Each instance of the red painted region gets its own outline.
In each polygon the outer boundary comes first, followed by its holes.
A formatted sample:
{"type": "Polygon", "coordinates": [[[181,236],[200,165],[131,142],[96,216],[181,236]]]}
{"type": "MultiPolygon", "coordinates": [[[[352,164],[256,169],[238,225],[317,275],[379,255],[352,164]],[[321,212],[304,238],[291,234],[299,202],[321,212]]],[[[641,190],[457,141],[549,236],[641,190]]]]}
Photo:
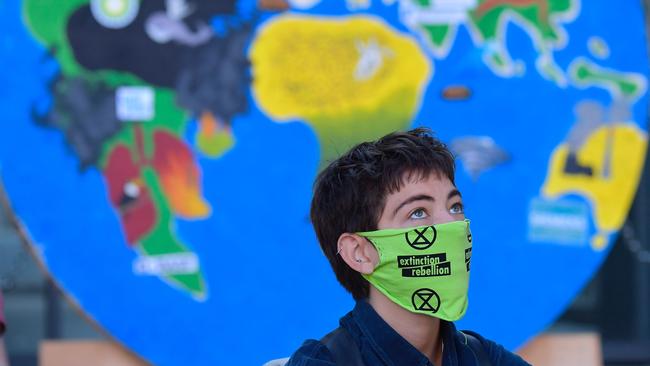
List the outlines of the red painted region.
{"type": "Polygon", "coordinates": [[[481,3],[475,11],[476,17],[480,19],[489,12],[500,6],[525,7],[536,5],[538,9],[538,21],[543,24],[548,24],[548,0],[486,0],[485,2],[481,3]]]}
{"type": "Polygon", "coordinates": [[[202,218],[208,216],[211,210],[210,206],[201,196],[201,175],[191,150],[183,141],[170,132],[159,129],[146,136],[141,127],[134,127],[135,146],[131,149],[126,144],[118,144],[110,151],[103,173],[108,186],[110,201],[119,214],[128,244],[133,247],[158,224],[158,210],[156,204],[169,205],[169,209],[176,215],[185,218],[202,218]],[[154,202],[151,191],[142,177],[142,169],[150,166],[158,177],[166,202],[154,202]],[[146,157],[144,146],[146,137],[153,138],[153,156],[146,157]]]}
{"type": "Polygon", "coordinates": [[[141,238],[152,230],[156,223],[156,209],[148,188],[141,177],[142,166],[136,162],[128,148],[124,144],[119,144],[110,152],[103,173],[108,186],[110,201],[119,213],[128,244],[132,246],[136,245],[141,238]]]}

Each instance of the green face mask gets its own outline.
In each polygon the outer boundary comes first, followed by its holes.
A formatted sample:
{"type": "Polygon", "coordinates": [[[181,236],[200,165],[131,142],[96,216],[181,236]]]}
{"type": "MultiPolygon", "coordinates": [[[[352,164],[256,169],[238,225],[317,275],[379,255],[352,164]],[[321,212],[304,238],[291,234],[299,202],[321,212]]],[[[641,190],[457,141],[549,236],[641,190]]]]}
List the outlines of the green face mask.
{"type": "Polygon", "coordinates": [[[468,293],[470,262],[472,247],[472,239],[468,220],[436,225],[402,229],[390,229],[356,233],[373,243],[379,254],[379,263],[372,273],[363,275],[374,287],[394,302],[409,311],[428,315],[450,321],[456,321],[464,315],[468,305],[468,293]]]}

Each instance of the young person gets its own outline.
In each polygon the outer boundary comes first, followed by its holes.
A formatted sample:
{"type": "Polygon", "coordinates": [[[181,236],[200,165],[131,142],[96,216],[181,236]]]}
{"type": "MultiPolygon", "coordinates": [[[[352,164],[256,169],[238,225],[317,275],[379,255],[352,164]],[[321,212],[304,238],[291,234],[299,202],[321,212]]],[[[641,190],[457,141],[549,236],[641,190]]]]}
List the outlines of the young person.
{"type": "Polygon", "coordinates": [[[348,290],[356,301],[355,308],[340,320],[340,327],[320,340],[307,340],[289,359],[287,366],[364,365],[445,365],[528,365],[525,361],[497,344],[471,332],[457,330],[453,323],[464,315],[467,305],[472,240],[469,224],[464,215],[461,195],[454,183],[455,164],[453,154],[424,127],[405,132],[392,133],[378,140],[359,144],[326,167],[316,179],[311,209],[311,218],[323,252],[328,259],[341,285],[348,290]]]}

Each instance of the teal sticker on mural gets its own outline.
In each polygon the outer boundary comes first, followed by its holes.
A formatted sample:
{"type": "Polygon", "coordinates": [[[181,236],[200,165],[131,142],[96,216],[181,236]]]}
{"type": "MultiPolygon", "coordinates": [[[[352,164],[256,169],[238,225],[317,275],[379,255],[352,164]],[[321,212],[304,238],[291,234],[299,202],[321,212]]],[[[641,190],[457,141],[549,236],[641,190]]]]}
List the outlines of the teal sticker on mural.
{"type": "Polygon", "coordinates": [[[544,242],[574,244],[588,244],[589,222],[589,211],[587,206],[583,202],[567,201],[548,201],[540,199],[533,199],[530,204],[528,219],[528,237],[531,242],[544,242]]]}

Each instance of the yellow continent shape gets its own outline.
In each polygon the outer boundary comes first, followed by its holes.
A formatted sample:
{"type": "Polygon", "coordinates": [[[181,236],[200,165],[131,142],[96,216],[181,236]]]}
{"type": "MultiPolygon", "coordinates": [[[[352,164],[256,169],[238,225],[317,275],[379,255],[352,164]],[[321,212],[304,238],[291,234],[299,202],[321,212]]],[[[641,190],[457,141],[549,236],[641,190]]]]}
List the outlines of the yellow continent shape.
{"type": "Polygon", "coordinates": [[[625,123],[616,123],[597,129],[591,134],[577,154],[577,160],[583,165],[593,168],[593,176],[565,174],[564,167],[569,150],[567,144],[562,144],[555,149],[552,155],[546,180],[542,188],[542,194],[550,199],[566,194],[576,194],[584,196],[591,202],[594,219],[598,232],[592,239],[592,246],[598,249],[602,248],[606,244],[603,235],[620,229],[623,224],[635,194],[642,170],[647,144],[647,134],[639,129],[636,125],[625,123]]]}
{"type": "Polygon", "coordinates": [[[253,42],[250,50],[253,78],[253,94],[261,110],[276,121],[302,119],[314,128],[320,140],[323,159],[331,158],[358,141],[377,137],[391,131],[408,127],[419,108],[422,93],[426,86],[432,72],[432,66],[415,41],[408,35],[394,30],[381,19],[370,16],[320,17],[296,15],[279,15],[263,25],[253,42]]]}
{"type": "Polygon", "coordinates": [[[430,72],[430,65],[415,41],[408,36],[398,34],[382,21],[366,16],[339,18],[323,18],[289,15],[275,18],[263,27],[253,44],[250,53],[254,73],[253,89],[259,103],[267,113],[277,119],[283,119],[326,114],[331,115],[343,114],[352,109],[364,108],[375,109],[389,95],[405,86],[416,88],[422,87],[430,72]],[[360,57],[360,49],[374,44],[378,46],[382,55],[382,64],[372,76],[364,80],[355,80],[354,76],[360,57]]]}

